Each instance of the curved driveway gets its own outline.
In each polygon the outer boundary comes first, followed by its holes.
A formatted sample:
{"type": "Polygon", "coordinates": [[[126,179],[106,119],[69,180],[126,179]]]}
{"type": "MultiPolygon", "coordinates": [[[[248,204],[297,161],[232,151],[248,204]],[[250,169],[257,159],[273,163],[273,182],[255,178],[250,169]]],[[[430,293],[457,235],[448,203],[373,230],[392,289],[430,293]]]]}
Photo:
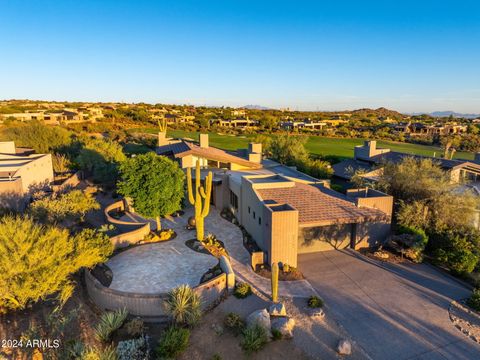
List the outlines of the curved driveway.
{"type": "Polygon", "coordinates": [[[306,277],[326,302],[326,311],[336,319],[372,359],[444,359],[467,360],[480,359],[480,346],[456,329],[449,319],[448,308],[451,301],[468,297],[471,291],[462,284],[428,265],[420,264],[397,265],[373,260],[350,250],[299,255],[299,266],[306,277]]]}

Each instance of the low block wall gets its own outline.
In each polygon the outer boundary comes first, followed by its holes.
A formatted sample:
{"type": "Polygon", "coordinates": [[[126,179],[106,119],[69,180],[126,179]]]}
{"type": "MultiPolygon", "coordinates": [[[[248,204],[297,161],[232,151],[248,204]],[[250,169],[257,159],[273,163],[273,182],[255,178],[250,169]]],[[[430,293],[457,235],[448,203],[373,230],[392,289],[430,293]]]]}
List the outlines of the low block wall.
{"type": "Polygon", "coordinates": [[[85,272],[85,280],[87,291],[91,299],[97,306],[103,310],[115,310],[125,308],[131,315],[158,320],[162,318],[167,318],[168,315],[166,314],[164,304],[167,294],[141,294],[117,291],[103,286],[87,269],[85,272]]]}
{"type": "Polygon", "coordinates": [[[257,265],[261,265],[264,264],[264,252],[262,251],[259,251],[251,253],[250,258],[251,256],[251,265],[252,269],[256,270],[257,265]]]}
{"type": "Polygon", "coordinates": [[[117,219],[111,216],[109,212],[116,211],[125,211],[125,205],[124,200],[119,200],[107,206],[104,211],[105,220],[109,223],[114,225],[121,229],[125,229],[126,231],[118,235],[111,237],[111,240],[113,244],[115,249],[126,247],[130,245],[130,244],[134,244],[144,239],[145,236],[150,233],[151,230],[149,222],[143,223],[130,222],[117,219]]]}
{"type": "Polygon", "coordinates": [[[222,255],[220,258],[220,267],[225,274],[226,276],[226,286],[228,291],[233,291],[235,286],[235,275],[233,269],[229,260],[226,256],[222,255]]]}
{"type": "Polygon", "coordinates": [[[202,309],[207,309],[212,307],[226,294],[227,290],[227,279],[226,274],[222,273],[216,277],[206,282],[201,284],[194,288],[194,290],[199,296],[202,302],[202,309]]]}
{"type": "MultiPolygon", "coordinates": [[[[158,294],[142,294],[118,291],[104,286],[87,270],[85,270],[85,280],[87,291],[91,299],[96,305],[103,310],[114,310],[126,308],[130,315],[142,317],[145,321],[161,321],[169,319],[165,308],[165,304],[168,294],[164,293],[158,294]]],[[[218,276],[194,288],[194,290],[201,298],[203,310],[213,307],[227,292],[227,275],[223,273],[218,276]]]]}

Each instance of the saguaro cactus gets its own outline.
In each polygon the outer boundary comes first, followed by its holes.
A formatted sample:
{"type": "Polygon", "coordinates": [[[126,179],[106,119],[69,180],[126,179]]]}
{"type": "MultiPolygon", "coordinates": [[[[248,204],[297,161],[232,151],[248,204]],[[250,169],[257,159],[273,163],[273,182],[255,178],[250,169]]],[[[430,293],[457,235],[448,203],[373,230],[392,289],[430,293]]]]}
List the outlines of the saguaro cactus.
{"type": "Polygon", "coordinates": [[[163,119],[157,119],[157,121],[160,133],[161,132],[166,132],[167,130],[167,122],[165,118],[161,118],[163,119]]]}
{"type": "Polygon", "coordinates": [[[196,164],[195,183],[195,193],[192,185],[191,170],[189,167],[187,171],[187,178],[188,196],[190,204],[194,205],[195,211],[195,216],[197,240],[202,241],[204,240],[204,218],[208,215],[210,207],[210,201],[212,185],[212,179],[213,177],[212,172],[209,172],[205,179],[204,185],[202,187],[200,180],[201,180],[200,165],[198,160],[196,164]]]}
{"type": "Polygon", "coordinates": [[[278,291],[279,271],[279,267],[277,263],[273,263],[272,265],[271,272],[271,286],[272,296],[272,300],[275,304],[278,300],[278,291]]]}

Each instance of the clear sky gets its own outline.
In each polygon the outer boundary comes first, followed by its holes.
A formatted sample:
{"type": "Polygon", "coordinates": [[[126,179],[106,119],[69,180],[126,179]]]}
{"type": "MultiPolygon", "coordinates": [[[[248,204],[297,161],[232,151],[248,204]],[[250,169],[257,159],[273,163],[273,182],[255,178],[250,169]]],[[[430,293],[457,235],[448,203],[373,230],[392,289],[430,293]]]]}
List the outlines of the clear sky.
{"type": "Polygon", "coordinates": [[[445,110],[480,113],[480,2],[467,0],[445,1],[415,0],[375,1],[361,0],[297,1],[227,0],[217,1],[75,0],[0,0],[0,99],[21,98],[56,100],[149,102],[242,106],[248,104],[311,110],[335,110],[382,106],[406,112],[445,110]]]}

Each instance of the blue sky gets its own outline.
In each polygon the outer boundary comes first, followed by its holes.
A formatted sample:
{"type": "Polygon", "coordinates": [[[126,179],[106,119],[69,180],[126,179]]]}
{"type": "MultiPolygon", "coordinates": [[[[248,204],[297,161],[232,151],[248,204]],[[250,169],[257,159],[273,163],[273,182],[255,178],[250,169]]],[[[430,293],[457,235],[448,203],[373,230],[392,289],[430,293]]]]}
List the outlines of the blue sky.
{"type": "Polygon", "coordinates": [[[480,5],[478,1],[433,1],[427,0],[405,1],[240,1],[145,1],[103,0],[99,1],[0,0],[0,99],[23,98],[54,100],[110,101],[179,103],[240,106],[249,104],[310,110],[335,110],[384,106],[406,112],[444,110],[480,113],[480,5]]]}

